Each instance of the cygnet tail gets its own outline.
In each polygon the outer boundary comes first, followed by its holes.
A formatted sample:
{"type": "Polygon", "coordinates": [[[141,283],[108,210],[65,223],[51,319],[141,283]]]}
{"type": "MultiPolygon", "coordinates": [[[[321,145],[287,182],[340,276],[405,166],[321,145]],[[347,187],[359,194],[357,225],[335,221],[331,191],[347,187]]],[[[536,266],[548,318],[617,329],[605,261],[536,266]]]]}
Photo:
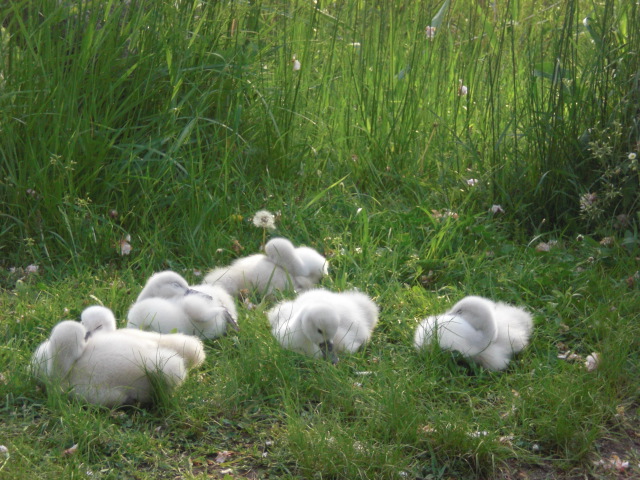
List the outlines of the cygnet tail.
{"type": "Polygon", "coordinates": [[[181,334],[167,334],[158,336],[158,342],[159,346],[174,350],[185,359],[187,369],[188,368],[197,367],[203,363],[205,359],[205,355],[203,343],[197,337],[181,334]]]}
{"type": "Polygon", "coordinates": [[[265,253],[268,258],[277,265],[286,270],[291,277],[308,275],[308,270],[297,254],[294,246],[289,240],[282,238],[274,238],[265,244],[265,253]]]}

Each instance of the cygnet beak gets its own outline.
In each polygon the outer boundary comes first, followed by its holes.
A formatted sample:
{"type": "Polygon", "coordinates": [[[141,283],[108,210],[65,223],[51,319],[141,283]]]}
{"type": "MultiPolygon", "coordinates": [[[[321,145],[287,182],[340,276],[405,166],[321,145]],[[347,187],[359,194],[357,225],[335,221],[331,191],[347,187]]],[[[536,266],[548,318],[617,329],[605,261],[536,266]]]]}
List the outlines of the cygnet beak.
{"type": "Polygon", "coordinates": [[[100,325],[97,327],[92,331],[87,331],[85,337],[85,341],[89,339],[95,331],[100,329],[104,326],[102,325],[100,325]]]}
{"type": "Polygon", "coordinates": [[[196,294],[204,297],[208,299],[208,300],[212,300],[212,298],[211,296],[207,294],[194,289],[188,288],[186,290],[184,295],[186,296],[187,295],[196,294]]]}
{"type": "Polygon", "coordinates": [[[338,364],[339,359],[333,348],[333,341],[327,341],[319,344],[323,357],[328,360],[334,365],[338,364]]]}
{"type": "Polygon", "coordinates": [[[239,331],[239,326],[237,322],[230,314],[227,310],[225,310],[224,317],[229,327],[236,331],[239,331]]]}

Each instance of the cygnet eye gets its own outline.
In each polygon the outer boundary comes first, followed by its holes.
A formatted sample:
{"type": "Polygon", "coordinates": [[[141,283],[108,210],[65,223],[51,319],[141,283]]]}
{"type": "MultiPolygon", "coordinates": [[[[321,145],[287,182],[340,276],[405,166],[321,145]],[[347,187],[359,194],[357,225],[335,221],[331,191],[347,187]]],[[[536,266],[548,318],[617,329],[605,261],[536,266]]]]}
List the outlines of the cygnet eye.
{"type": "Polygon", "coordinates": [[[177,288],[182,288],[182,286],[177,282],[172,282],[172,286],[173,286],[177,288]]]}
{"type": "Polygon", "coordinates": [[[317,333],[323,334],[322,330],[320,329],[316,330],[319,332],[317,333]]]}

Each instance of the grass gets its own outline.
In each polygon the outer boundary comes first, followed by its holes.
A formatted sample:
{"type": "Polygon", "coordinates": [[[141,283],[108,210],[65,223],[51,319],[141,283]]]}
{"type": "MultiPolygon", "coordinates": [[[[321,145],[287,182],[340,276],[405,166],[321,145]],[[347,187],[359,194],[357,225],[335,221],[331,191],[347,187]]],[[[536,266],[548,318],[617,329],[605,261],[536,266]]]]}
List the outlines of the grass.
{"type": "Polygon", "coordinates": [[[501,7],[471,2],[201,2],[90,2],[11,2],[0,7],[0,200],[0,412],[1,474],[11,478],[92,477],[115,478],[507,478],[615,477],[617,472],[592,462],[618,455],[637,471],[638,285],[638,92],[640,12],[633,1],[508,2],[501,7]],[[111,410],[76,404],[63,395],[40,390],[28,373],[28,358],[56,323],[95,303],[111,307],[121,322],[149,274],[170,267],[197,283],[198,273],[258,251],[266,233],[250,224],[251,215],[263,208],[279,213],[275,234],[318,249],[331,260],[330,276],[322,284],[333,291],[357,287],[375,298],[383,313],[370,346],[333,366],[281,350],[270,334],[264,314],[274,300],[253,297],[254,310],[241,305],[240,333],[207,343],[207,360],[172,397],[161,399],[157,408],[111,410]],[[467,293],[527,306],[537,318],[532,343],[504,373],[491,373],[441,351],[414,352],[412,336],[419,319],[443,311],[467,293]],[[557,358],[568,350],[583,357],[597,351],[603,360],[596,372],[587,372],[581,362],[557,358]],[[131,255],[121,255],[121,242],[130,237],[131,255]],[[542,241],[552,246],[547,253],[535,250],[542,241]],[[505,213],[489,213],[498,204],[505,213]]]}
{"type": "MultiPolygon", "coordinates": [[[[411,478],[509,478],[507,473],[544,471],[548,478],[569,478],[577,470],[606,478],[607,471],[592,465],[606,439],[625,433],[636,412],[638,366],[637,352],[639,295],[626,281],[636,267],[634,257],[622,248],[605,248],[594,242],[568,243],[541,254],[526,245],[509,244],[490,221],[469,219],[491,244],[468,232],[458,249],[437,254],[439,263],[427,266],[435,272],[426,288],[420,284],[421,262],[429,257],[429,242],[415,249],[415,258],[405,253],[413,248],[410,236],[390,250],[373,250],[380,242],[373,214],[368,244],[360,236],[336,247],[326,288],[361,288],[374,296],[383,309],[373,341],[361,352],[343,357],[337,367],[280,349],[269,331],[264,313],[273,301],[256,299],[255,309],[241,308],[240,332],[208,343],[206,366],[194,372],[173,398],[165,399],[156,410],[112,410],[84,406],[38,389],[26,370],[30,355],[59,319],[76,316],[84,307],[99,301],[111,306],[121,320],[145,278],[141,273],[110,267],[62,277],[52,273],[26,275],[20,282],[5,272],[4,284],[15,283],[3,296],[5,316],[0,353],[3,441],[12,455],[2,468],[11,478],[83,475],[88,471],[105,478],[206,478],[253,478],[394,478],[402,475],[411,478]],[[472,293],[527,305],[537,318],[532,345],[503,373],[491,373],[441,351],[414,352],[412,345],[413,332],[420,317],[446,309],[456,298],[472,293]],[[583,357],[596,350],[603,360],[597,371],[588,373],[580,361],[571,362],[557,358],[567,348],[583,357]],[[349,244],[361,246],[363,253],[338,249],[349,244]],[[368,248],[375,261],[362,258],[368,248]],[[62,453],[77,444],[75,454],[62,453]],[[400,278],[385,278],[388,270],[400,278]]],[[[637,446],[617,454],[637,459],[637,446]]],[[[185,273],[192,282],[198,280],[189,269],[185,273]]],[[[249,225],[258,240],[262,232],[249,225]]]]}

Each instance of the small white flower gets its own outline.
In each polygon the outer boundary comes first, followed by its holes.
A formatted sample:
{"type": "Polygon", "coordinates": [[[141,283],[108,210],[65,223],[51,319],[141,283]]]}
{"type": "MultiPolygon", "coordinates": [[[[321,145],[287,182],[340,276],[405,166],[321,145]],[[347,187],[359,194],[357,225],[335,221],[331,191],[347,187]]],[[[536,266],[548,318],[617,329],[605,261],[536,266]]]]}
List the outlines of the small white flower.
{"type": "Polygon", "coordinates": [[[271,230],[275,230],[275,216],[270,212],[266,210],[260,210],[254,215],[253,220],[253,224],[257,227],[271,230]]]}
{"type": "Polygon", "coordinates": [[[26,267],[25,272],[28,274],[33,274],[38,273],[39,267],[36,265],[31,264],[26,267]]]}
{"type": "Polygon", "coordinates": [[[591,206],[595,204],[597,200],[597,194],[595,193],[588,193],[581,195],[579,202],[580,204],[580,209],[582,210],[586,210],[591,206]]]}
{"type": "Polygon", "coordinates": [[[478,182],[478,180],[474,178],[471,178],[466,181],[468,186],[475,186],[478,182]]]}
{"type": "Polygon", "coordinates": [[[585,17],[582,22],[585,28],[589,26],[589,17],[585,17]]]}
{"type": "Polygon", "coordinates": [[[69,448],[64,450],[62,453],[63,456],[69,456],[75,454],[78,448],[78,444],[75,444],[69,448]]]}
{"type": "Polygon", "coordinates": [[[301,68],[301,64],[299,60],[294,56],[292,61],[293,63],[293,71],[299,71],[301,68]]]}
{"type": "Polygon", "coordinates": [[[425,32],[427,39],[431,40],[435,37],[436,31],[436,27],[428,26],[425,28],[425,32]]]}
{"type": "Polygon", "coordinates": [[[535,248],[536,251],[541,252],[549,252],[551,248],[551,247],[548,243],[542,242],[540,242],[535,248]]]}
{"type": "Polygon", "coordinates": [[[635,160],[637,158],[637,154],[634,152],[632,152],[628,154],[628,159],[631,160],[635,160]]]}
{"type": "Polygon", "coordinates": [[[357,48],[361,46],[361,43],[359,42],[354,42],[347,44],[352,47],[357,48]]]}
{"type": "Polygon", "coordinates": [[[4,445],[0,445],[0,453],[6,455],[8,455],[9,451],[7,447],[4,445]]]}
{"type": "Polygon", "coordinates": [[[131,239],[130,235],[126,235],[119,243],[120,250],[120,254],[123,256],[131,254],[132,248],[130,244],[131,239]]]}
{"type": "Polygon", "coordinates": [[[464,85],[462,80],[460,78],[459,82],[458,95],[460,96],[464,96],[468,94],[468,90],[467,86],[464,85]]]}
{"type": "Polygon", "coordinates": [[[595,352],[592,353],[586,357],[585,364],[586,370],[590,372],[594,371],[598,368],[599,364],[599,354],[595,352]]]}
{"type": "Polygon", "coordinates": [[[501,207],[503,206],[494,204],[491,208],[491,212],[494,214],[503,213],[505,213],[505,210],[501,207]]]}

